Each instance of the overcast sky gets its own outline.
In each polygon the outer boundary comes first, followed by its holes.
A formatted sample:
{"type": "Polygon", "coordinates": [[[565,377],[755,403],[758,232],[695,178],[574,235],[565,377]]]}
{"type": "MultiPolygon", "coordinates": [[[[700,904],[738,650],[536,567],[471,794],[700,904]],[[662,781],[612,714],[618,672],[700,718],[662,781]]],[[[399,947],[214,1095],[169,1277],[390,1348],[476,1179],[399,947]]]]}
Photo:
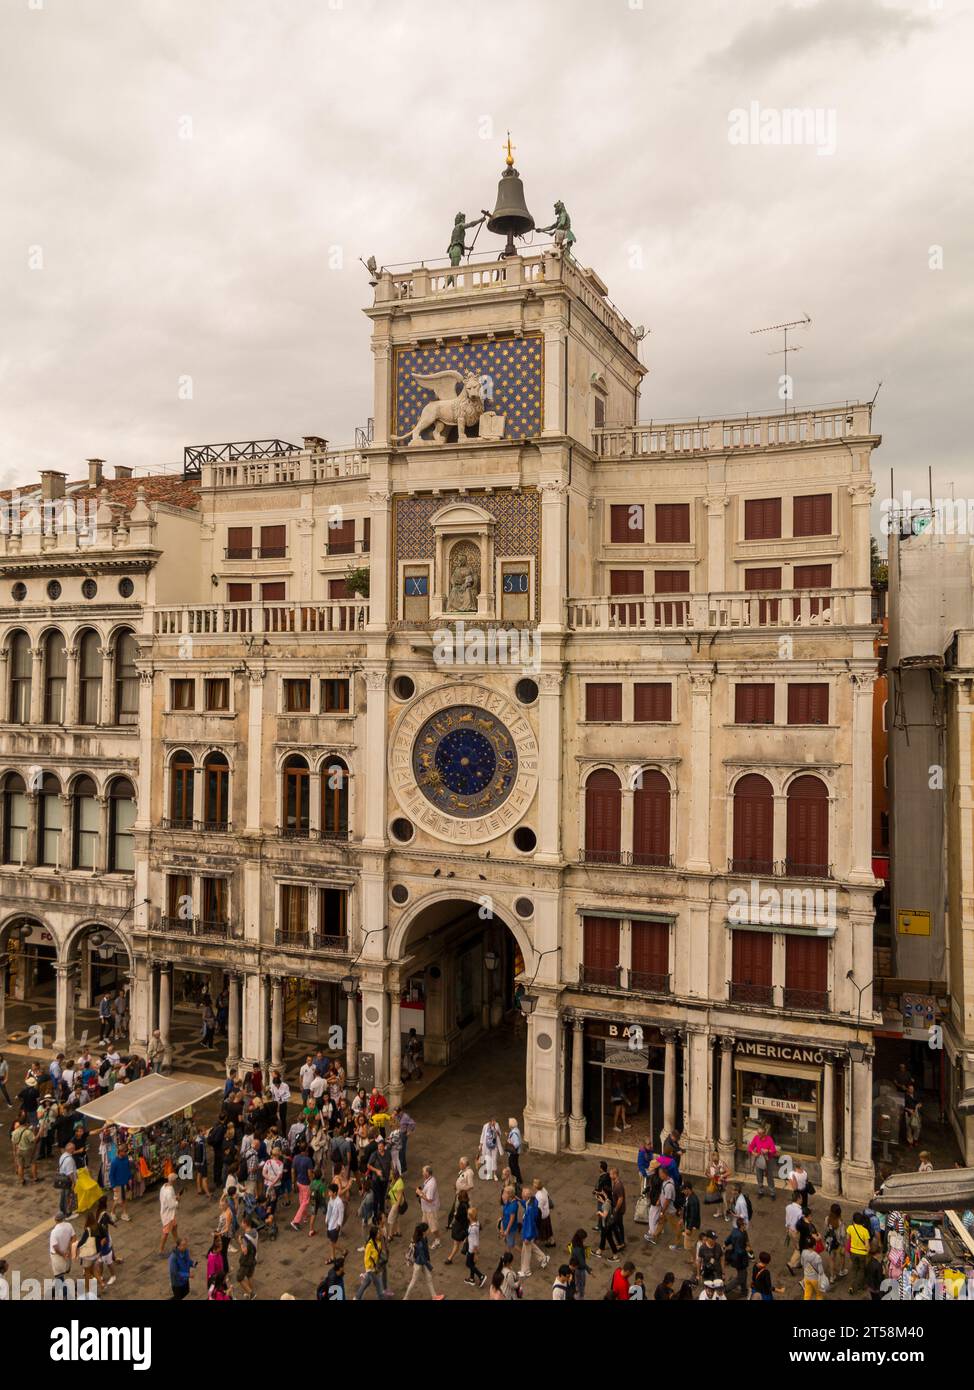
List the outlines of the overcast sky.
{"type": "Polygon", "coordinates": [[[0,293],[1,482],[32,482],[44,466],[79,476],[88,455],[145,468],[180,461],[184,444],[317,433],[344,444],[372,411],[367,279],[358,255],[389,264],[443,255],[455,212],[493,206],[508,125],[531,211],[541,225],[561,197],[572,215],[579,260],[596,268],[630,321],[647,325],[643,419],[776,408],[779,336],[751,337],[748,330],[811,314],[794,367],[797,405],[870,397],[883,379],[875,421],[886,442],[874,458],[881,496],[894,466],[897,490],[924,491],[928,463],[938,491],[974,492],[974,469],[968,444],[972,340],[971,62],[974,22],[970,0],[733,0],[520,0],[0,0],[0,293]],[[810,107],[820,112],[820,145],[732,144],[732,111],[810,107]],[[931,247],[942,247],[943,269],[930,269],[931,247]]]}

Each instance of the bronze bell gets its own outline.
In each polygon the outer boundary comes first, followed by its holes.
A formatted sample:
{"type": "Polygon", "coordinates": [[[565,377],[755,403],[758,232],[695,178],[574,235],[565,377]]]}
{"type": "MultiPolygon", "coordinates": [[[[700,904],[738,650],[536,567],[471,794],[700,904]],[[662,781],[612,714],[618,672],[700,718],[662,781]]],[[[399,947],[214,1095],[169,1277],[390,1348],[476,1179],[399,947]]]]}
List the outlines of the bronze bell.
{"type": "Polygon", "coordinates": [[[535,229],[535,221],[526,206],[523,185],[519,174],[509,158],[508,166],[499,181],[496,205],[487,222],[488,230],[507,237],[507,243],[501,258],[514,257],[517,253],[514,243],[514,236],[522,237],[535,229]]]}

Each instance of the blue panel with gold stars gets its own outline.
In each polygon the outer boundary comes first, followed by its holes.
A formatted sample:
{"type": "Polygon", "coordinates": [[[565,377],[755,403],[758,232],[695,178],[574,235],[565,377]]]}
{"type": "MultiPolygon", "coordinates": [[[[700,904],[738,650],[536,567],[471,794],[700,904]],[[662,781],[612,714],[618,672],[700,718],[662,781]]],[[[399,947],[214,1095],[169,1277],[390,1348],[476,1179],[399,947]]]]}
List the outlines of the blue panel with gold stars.
{"type": "Polygon", "coordinates": [[[434,392],[414,381],[412,373],[425,375],[445,370],[476,375],[482,378],[486,408],[505,418],[504,437],[511,439],[533,438],[541,433],[542,425],[543,340],[539,334],[520,337],[498,337],[490,340],[447,343],[440,347],[398,350],[396,355],[394,435],[402,435],[413,429],[425,404],[436,399],[434,392]]]}
{"type": "Polygon", "coordinates": [[[509,731],[501,721],[483,709],[475,706],[455,706],[432,716],[419,731],[413,747],[413,772],[417,783],[429,801],[445,813],[463,819],[472,819],[487,815],[505,801],[516,783],[518,761],[516,747],[509,731]]]}

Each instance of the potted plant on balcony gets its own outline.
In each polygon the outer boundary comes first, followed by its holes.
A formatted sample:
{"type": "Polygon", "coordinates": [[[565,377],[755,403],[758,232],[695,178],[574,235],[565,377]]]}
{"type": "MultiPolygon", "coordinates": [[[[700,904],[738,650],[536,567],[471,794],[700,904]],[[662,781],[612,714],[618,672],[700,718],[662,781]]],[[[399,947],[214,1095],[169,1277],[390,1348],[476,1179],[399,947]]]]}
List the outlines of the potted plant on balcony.
{"type": "Polygon", "coordinates": [[[369,598],[370,572],[368,567],[354,567],[347,571],[345,577],[346,589],[349,597],[369,598]]]}

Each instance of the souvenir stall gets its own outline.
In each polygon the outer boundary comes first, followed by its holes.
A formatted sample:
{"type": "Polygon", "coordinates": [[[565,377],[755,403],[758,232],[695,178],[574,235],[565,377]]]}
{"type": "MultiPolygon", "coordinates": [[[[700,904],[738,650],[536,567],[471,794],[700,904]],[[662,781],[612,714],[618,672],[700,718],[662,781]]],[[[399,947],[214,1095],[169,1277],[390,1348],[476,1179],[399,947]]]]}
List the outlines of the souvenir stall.
{"type": "Polygon", "coordinates": [[[122,1140],[128,1144],[133,1197],[141,1196],[148,1186],[163,1181],[171,1172],[187,1178],[192,1174],[191,1154],[194,1108],[209,1096],[223,1090],[221,1083],[189,1076],[150,1074],[138,1080],[117,1086],[110,1092],[80,1107],[77,1113],[100,1129],[98,1142],[103,1171],[103,1185],[107,1185],[109,1167],[122,1140]]]}
{"type": "Polygon", "coordinates": [[[871,1204],[884,1224],[888,1278],[897,1282],[899,1299],[948,1301],[974,1298],[974,1168],[891,1175],[871,1204]]]}

